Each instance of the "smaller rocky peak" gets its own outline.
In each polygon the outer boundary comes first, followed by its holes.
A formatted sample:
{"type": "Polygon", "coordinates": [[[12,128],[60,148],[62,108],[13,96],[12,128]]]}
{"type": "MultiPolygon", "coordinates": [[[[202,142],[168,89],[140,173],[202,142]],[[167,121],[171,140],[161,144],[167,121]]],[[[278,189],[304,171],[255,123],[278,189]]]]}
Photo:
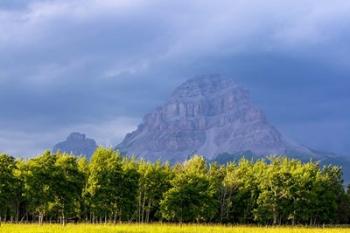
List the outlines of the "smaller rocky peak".
{"type": "Polygon", "coordinates": [[[65,139],[67,140],[58,143],[54,146],[52,151],[55,152],[59,151],[76,155],[83,155],[90,159],[91,156],[97,147],[96,141],[93,139],[86,137],[86,135],[78,132],[73,132],[65,139]]]}

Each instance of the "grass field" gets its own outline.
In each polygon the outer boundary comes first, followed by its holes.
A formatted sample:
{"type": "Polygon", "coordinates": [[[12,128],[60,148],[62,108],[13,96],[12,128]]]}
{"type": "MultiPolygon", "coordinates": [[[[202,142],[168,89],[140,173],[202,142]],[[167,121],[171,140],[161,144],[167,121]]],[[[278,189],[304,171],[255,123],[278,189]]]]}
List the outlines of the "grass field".
{"type": "Polygon", "coordinates": [[[69,224],[64,226],[52,224],[52,225],[47,224],[42,226],[33,224],[3,224],[0,228],[0,233],[339,233],[350,233],[350,228],[315,228],[293,227],[261,227],[239,226],[231,226],[233,227],[214,225],[185,225],[181,226],[177,225],[146,224],[142,225],[136,224],[106,225],[77,224],[79,225],[69,224]]]}

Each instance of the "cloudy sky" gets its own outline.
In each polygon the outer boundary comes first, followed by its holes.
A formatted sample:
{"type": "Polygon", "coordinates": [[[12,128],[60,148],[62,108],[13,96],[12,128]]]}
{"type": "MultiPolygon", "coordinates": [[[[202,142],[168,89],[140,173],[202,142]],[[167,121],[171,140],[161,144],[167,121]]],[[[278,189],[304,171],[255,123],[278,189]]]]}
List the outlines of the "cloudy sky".
{"type": "Polygon", "coordinates": [[[0,150],[16,155],[29,156],[40,152],[65,138],[71,131],[81,131],[94,138],[101,145],[116,145],[126,133],[134,129],[145,114],[163,102],[177,85],[187,79],[200,74],[217,73],[230,77],[250,91],[253,101],[263,109],[270,120],[282,133],[302,144],[318,149],[346,155],[350,150],[350,0],[306,0],[302,1],[286,0],[233,0],[213,1],[197,0],[175,1],[153,0],[0,0],[0,150]]]}

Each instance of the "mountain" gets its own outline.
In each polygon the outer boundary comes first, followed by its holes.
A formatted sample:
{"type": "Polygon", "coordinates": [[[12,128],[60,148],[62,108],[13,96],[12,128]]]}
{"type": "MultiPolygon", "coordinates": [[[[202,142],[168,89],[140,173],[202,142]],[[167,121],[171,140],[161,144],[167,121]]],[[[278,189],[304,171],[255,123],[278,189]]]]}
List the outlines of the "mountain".
{"type": "Polygon", "coordinates": [[[252,103],[246,90],[235,84],[233,80],[217,75],[207,75],[188,80],[179,86],[165,103],[144,117],[142,122],[134,132],[127,134],[124,140],[116,147],[122,152],[129,154],[134,154],[148,160],[158,160],[181,161],[195,153],[203,155],[210,159],[226,153],[233,154],[243,154],[247,152],[259,157],[274,154],[293,154],[301,157],[305,155],[313,159],[320,159],[319,155],[306,147],[296,144],[282,136],[280,132],[269,123],[261,110],[252,103]]]}
{"type": "Polygon", "coordinates": [[[71,153],[75,155],[83,155],[89,158],[90,158],[93,153],[97,147],[95,140],[86,137],[86,135],[78,132],[73,132],[67,137],[65,141],[57,143],[53,148],[52,151],[54,152],[59,151],[69,153],[71,153]]]}
{"type": "Polygon", "coordinates": [[[142,122],[134,132],[129,133],[117,147],[123,154],[134,155],[152,161],[159,159],[173,162],[182,161],[194,154],[200,154],[206,156],[209,160],[221,163],[238,159],[243,156],[250,159],[256,159],[272,155],[284,155],[306,161],[318,161],[323,165],[330,164],[342,166],[346,183],[350,183],[350,159],[333,154],[317,151],[293,142],[285,137],[269,123],[262,111],[252,103],[246,90],[235,84],[232,79],[224,78],[219,75],[207,75],[188,80],[180,85],[163,105],[145,115],[142,122]]]}

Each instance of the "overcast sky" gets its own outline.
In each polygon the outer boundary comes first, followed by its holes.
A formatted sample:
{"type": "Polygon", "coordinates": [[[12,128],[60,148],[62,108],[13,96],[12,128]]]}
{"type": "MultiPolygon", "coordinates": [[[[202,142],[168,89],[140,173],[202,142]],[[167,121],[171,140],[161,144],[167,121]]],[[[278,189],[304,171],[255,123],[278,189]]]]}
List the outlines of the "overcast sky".
{"type": "Polygon", "coordinates": [[[263,109],[270,121],[285,135],[300,143],[316,149],[350,155],[350,0],[306,0],[302,1],[288,0],[241,0],[214,1],[196,0],[177,1],[151,0],[0,0],[0,150],[17,155],[28,156],[39,153],[65,138],[71,131],[80,131],[95,139],[99,144],[116,146],[126,133],[134,129],[145,114],[164,102],[177,85],[187,79],[200,74],[218,73],[231,78],[250,91],[253,101],[263,109]]]}

